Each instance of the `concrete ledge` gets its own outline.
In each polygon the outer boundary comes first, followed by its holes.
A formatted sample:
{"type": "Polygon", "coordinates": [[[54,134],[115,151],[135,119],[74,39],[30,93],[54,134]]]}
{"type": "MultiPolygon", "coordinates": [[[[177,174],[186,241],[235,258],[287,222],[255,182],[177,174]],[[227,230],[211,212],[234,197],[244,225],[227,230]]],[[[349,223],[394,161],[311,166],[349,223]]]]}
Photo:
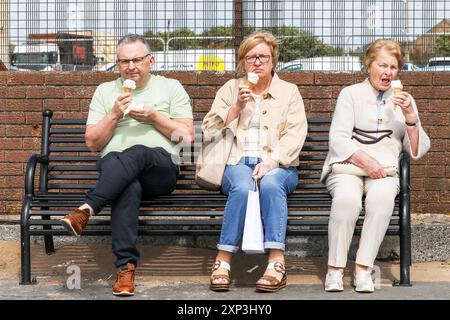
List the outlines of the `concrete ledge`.
{"type": "MultiPolygon", "coordinates": [[[[437,261],[450,260],[450,216],[440,215],[426,215],[412,216],[412,262],[437,261]]],[[[326,257],[328,248],[327,237],[319,236],[288,236],[286,244],[286,255],[302,257],[326,257]]],[[[218,236],[141,236],[139,239],[139,245],[153,244],[151,245],[170,245],[201,248],[215,249],[218,240],[218,236]]],[[[18,216],[0,216],[0,240],[20,241],[20,229],[18,216]]],[[[74,243],[81,244],[110,244],[112,239],[108,236],[88,236],[77,239],[76,237],[61,237],[55,236],[54,239],[56,247],[74,243]]],[[[382,244],[377,258],[383,260],[395,260],[399,255],[399,239],[395,236],[386,236],[382,244]]],[[[359,237],[354,237],[350,248],[349,259],[354,260],[356,255],[358,245],[359,237]]],[[[43,245],[43,237],[32,237],[32,242],[43,245]]]]}

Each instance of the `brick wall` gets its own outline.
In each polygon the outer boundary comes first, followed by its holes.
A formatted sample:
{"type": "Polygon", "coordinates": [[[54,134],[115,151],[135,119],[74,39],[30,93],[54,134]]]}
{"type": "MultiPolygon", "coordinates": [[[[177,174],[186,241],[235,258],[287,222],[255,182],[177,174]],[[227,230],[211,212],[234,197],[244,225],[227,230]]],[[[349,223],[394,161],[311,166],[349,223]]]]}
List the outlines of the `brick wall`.
{"type": "MultiPolygon", "coordinates": [[[[39,152],[42,111],[47,108],[54,110],[57,117],[72,118],[86,117],[89,103],[96,86],[102,82],[112,80],[118,77],[118,73],[101,73],[79,72],[74,73],[0,72],[0,214],[20,214],[23,191],[25,166],[30,154],[39,152]]],[[[432,140],[432,148],[424,158],[412,165],[412,213],[429,213],[450,214],[450,197],[448,192],[450,181],[450,157],[449,122],[450,100],[450,73],[422,73],[405,73],[400,77],[407,91],[412,93],[418,104],[425,129],[432,140]]],[[[303,97],[308,116],[331,116],[338,94],[343,87],[364,80],[364,74],[296,73],[280,74],[281,78],[297,84],[303,97]]],[[[209,109],[217,89],[234,75],[230,73],[223,74],[205,73],[164,73],[165,76],[180,80],[192,99],[196,118],[201,119],[209,109]]]]}

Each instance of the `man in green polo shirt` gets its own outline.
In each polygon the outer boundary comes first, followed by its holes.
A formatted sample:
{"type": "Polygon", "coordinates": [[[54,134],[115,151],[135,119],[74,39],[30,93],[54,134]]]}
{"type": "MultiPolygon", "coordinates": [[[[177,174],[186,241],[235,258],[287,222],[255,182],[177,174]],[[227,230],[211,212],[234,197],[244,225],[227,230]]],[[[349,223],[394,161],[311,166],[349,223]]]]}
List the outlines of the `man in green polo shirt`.
{"type": "Polygon", "coordinates": [[[85,137],[88,148],[92,151],[101,151],[101,158],[96,165],[101,175],[95,188],[87,193],[84,204],[60,220],[64,227],[78,237],[87,224],[90,215],[99,213],[107,204],[111,204],[112,246],[116,258],[117,278],[113,288],[113,295],[125,296],[134,294],[134,274],[139,258],[137,247],[139,209],[141,200],[172,192],[175,186],[179,170],[176,161],[177,157],[175,145],[190,145],[194,137],[193,115],[189,97],[180,83],[176,80],[150,74],[150,69],[155,62],[149,46],[142,36],[131,34],[120,39],[116,48],[117,56],[117,64],[121,77],[116,80],[98,85],[90,105],[85,137]],[[124,81],[135,83],[135,90],[124,92],[124,81]]]}

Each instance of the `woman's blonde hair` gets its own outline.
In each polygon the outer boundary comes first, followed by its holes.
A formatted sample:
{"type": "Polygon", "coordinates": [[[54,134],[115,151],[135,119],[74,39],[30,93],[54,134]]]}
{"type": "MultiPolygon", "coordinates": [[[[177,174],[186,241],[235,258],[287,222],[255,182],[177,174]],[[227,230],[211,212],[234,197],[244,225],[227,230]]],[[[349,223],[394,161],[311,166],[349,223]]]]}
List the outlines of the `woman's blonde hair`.
{"type": "Polygon", "coordinates": [[[272,74],[278,62],[279,50],[279,41],[272,34],[268,32],[256,31],[246,37],[242,42],[238,50],[238,57],[237,55],[238,63],[236,71],[239,77],[246,73],[244,68],[245,62],[245,57],[249,51],[259,44],[266,43],[270,47],[273,64],[272,74]]]}
{"type": "Polygon", "coordinates": [[[372,63],[376,59],[377,55],[381,50],[385,50],[397,59],[399,71],[400,69],[401,71],[404,63],[404,53],[400,46],[396,41],[385,39],[378,39],[371,44],[367,49],[365,54],[364,63],[365,70],[367,73],[372,63]]]}

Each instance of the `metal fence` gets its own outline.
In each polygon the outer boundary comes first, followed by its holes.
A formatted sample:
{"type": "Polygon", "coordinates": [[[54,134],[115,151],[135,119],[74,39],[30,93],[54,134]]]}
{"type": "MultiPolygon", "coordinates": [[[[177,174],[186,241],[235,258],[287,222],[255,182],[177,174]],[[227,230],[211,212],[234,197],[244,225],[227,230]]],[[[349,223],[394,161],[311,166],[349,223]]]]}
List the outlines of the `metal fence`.
{"type": "Polygon", "coordinates": [[[321,71],[359,71],[361,67],[360,61],[368,44],[377,38],[391,38],[398,41],[406,52],[407,70],[444,70],[448,67],[438,65],[450,64],[450,58],[431,60],[438,67],[427,67],[430,59],[438,57],[450,57],[450,1],[402,0],[377,1],[373,0],[283,0],[275,1],[269,0],[139,0],[129,1],[111,0],[0,0],[1,15],[0,36],[0,68],[12,70],[88,70],[99,71],[114,70],[115,58],[115,46],[119,38],[128,33],[143,34],[151,44],[156,58],[155,70],[218,71],[234,70],[236,50],[244,36],[255,30],[269,30],[281,40],[279,69],[292,72],[308,70],[321,71]]]}

